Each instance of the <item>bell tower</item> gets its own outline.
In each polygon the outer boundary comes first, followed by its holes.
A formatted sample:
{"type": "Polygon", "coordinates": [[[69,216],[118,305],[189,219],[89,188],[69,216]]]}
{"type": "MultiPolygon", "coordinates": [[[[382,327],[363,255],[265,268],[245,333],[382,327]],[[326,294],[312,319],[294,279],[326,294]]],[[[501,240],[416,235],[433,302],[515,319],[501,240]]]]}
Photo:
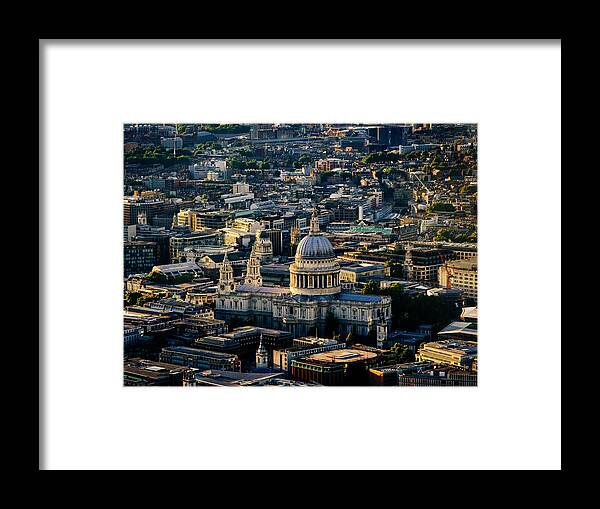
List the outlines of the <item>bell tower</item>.
{"type": "Polygon", "coordinates": [[[273,253],[273,247],[272,242],[269,237],[265,236],[266,234],[261,230],[256,231],[256,238],[252,250],[255,256],[259,258],[260,262],[269,263],[272,261],[273,253]]]}
{"type": "Polygon", "coordinates": [[[258,286],[262,286],[262,277],[260,271],[260,259],[254,248],[253,248],[249,259],[247,263],[247,270],[245,280],[245,284],[249,285],[258,286]]]}
{"type": "Polygon", "coordinates": [[[233,273],[233,269],[231,263],[228,259],[226,251],[220,269],[220,273],[218,289],[219,293],[229,293],[235,291],[235,285],[233,273]]]}

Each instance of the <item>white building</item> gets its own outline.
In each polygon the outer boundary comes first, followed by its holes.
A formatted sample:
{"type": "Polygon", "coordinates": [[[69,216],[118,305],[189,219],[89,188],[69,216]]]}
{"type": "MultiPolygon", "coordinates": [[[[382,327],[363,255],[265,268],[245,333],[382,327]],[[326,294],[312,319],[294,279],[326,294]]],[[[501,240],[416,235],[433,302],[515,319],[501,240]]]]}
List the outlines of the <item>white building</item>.
{"type": "Polygon", "coordinates": [[[216,317],[225,320],[238,319],[261,326],[289,331],[296,337],[317,334],[324,337],[328,322],[335,322],[335,328],[338,334],[352,334],[356,336],[366,336],[376,333],[377,324],[382,321],[389,323],[391,319],[391,299],[387,296],[366,295],[342,292],[340,277],[340,267],[332,246],[328,239],[319,231],[318,218],[313,213],[309,234],[298,243],[294,262],[290,268],[290,288],[263,286],[260,276],[260,264],[255,253],[251,256],[254,260],[247,262],[250,275],[243,284],[239,285],[234,281],[232,265],[225,259],[221,268],[216,303],[216,317]]]}

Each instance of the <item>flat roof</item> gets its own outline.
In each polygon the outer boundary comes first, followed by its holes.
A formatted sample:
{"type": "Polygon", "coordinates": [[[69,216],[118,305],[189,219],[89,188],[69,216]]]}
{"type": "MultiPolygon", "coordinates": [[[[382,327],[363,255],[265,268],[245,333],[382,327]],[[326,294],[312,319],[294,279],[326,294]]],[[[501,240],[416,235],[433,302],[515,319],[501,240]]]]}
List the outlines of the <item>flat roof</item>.
{"type": "Polygon", "coordinates": [[[341,266],[341,270],[345,270],[358,273],[361,272],[368,272],[374,270],[378,270],[385,269],[385,264],[362,265],[358,263],[352,263],[348,265],[341,266]]]}
{"type": "Polygon", "coordinates": [[[348,363],[377,357],[377,353],[374,352],[348,348],[333,350],[312,354],[304,358],[306,360],[310,360],[333,363],[348,363]]]}
{"type": "Polygon", "coordinates": [[[194,378],[198,381],[211,385],[226,386],[235,386],[252,385],[257,382],[281,377],[284,373],[253,373],[237,372],[217,370],[207,370],[194,374],[194,378]]]}
{"type": "Polygon", "coordinates": [[[475,342],[459,340],[443,340],[440,341],[424,343],[423,347],[423,351],[430,350],[451,350],[459,352],[459,351],[465,354],[477,354],[477,343],[475,342]]]}
{"type": "Polygon", "coordinates": [[[448,266],[453,268],[469,270],[477,270],[477,256],[460,260],[452,260],[447,262],[448,266]]]}
{"type": "Polygon", "coordinates": [[[176,271],[180,270],[193,269],[199,271],[203,270],[194,262],[181,262],[181,263],[162,265],[157,265],[152,268],[162,272],[169,271],[176,271]]]}
{"type": "Polygon", "coordinates": [[[163,347],[163,351],[171,352],[175,352],[188,354],[195,355],[201,355],[209,357],[218,358],[228,358],[237,357],[236,355],[206,350],[191,347],[183,346],[171,346],[167,347],[163,347]]]}

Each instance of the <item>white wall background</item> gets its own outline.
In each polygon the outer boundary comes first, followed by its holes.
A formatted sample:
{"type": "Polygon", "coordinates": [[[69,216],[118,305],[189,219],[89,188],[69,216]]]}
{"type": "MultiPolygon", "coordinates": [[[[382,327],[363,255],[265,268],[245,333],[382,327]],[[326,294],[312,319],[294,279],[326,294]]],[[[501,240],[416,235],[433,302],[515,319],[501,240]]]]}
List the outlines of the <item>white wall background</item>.
{"type": "Polygon", "coordinates": [[[560,468],[560,142],[560,44],[418,42],[326,44],[228,42],[168,43],[70,43],[42,42],[42,109],[45,249],[43,286],[45,305],[43,387],[45,411],[43,468],[61,469],[372,468],[399,469],[553,469],[560,468]],[[479,228],[480,386],[476,388],[410,388],[236,389],[122,388],[122,124],[126,122],[176,122],[477,122],[479,126],[479,228]],[[297,454],[285,453],[302,436],[297,454]]]}

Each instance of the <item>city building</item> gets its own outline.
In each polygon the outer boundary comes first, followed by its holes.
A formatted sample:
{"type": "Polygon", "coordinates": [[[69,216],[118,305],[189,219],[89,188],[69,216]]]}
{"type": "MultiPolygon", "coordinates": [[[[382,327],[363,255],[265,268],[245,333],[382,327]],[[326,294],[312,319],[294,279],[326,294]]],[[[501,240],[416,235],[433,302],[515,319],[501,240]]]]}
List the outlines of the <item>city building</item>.
{"type": "Polygon", "coordinates": [[[362,349],[349,347],[340,349],[320,352],[297,358],[291,361],[291,375],[292,379],[304,382],[316,382],[322,385],[367,385],[369,375],[369,367],[378,363],[380,354],[374,349],[362,349]]]}
{"type": "Polygon", "coordinates": [[[136,358],[132,358],[124,361],[124,386],[182,386],[184,375],[192,373],[194,370],[179,365],[153,361],[145,359],[136,358]]]}
{"type": "Polygon", "coordinates": [[[477,363],[477,342],[458,340],[440,340],[442,341],[429,342],[422,344],[416,354],[416,361],[430,361],[460,368],[470,369],[476,371],[477,363]]]}
{"type": "Polygon", "coordinates": [[[223,234],[219,231],[205,229],[188,233],[182,233],[176,234],[170,237],[170,258],[172,263],[176,263],[187,259],[186,250],[193,249],[197,249],[206,246],[219,246],[223,244],[223,234]]]}
{"type": "Polygon", "coordinates": [[[184,346],[173,346],[163,348],[160,354],[160,361],[173,364],[200,369],[212,369],[230,371],[240,371],[241,365],[240,361],[237,355],[217,352],[184,346]]]}
{"type": "Polygon", "coordinates": [[[204,274],[202,268],[193,262],[183,262],[181,263],[174,263],[163,265],[158,265],[151,267],[150,274],[155,273],[161,274],[167,277],[173,278],[178,276],[189,275],[196,277],[200,277],[204,274]]]}
{"type": "Polygon", "coordinates": [[[275,380],[283,377],[282,373],[273,373],[267,372],[261,373],[255,372],[247,373],[233,371],[215,370],[203,370],[189,373],[183,382],[183,386],[190,387],[205,386],[228,387],[260,386],[269,385],[275,380]]]}
{"type": "Polygon", "coordinates": [[[463,321],[453,321],[443,329],[436,334],[440,340],[450,340],[455,339],[476,342],[477,340],[477,322],[463,321]]]}
{"type": "Polygon", "coordinates": [[[367,336],[375,333],[377,322],[381,319],[391,321],[391,299],[387,296],[366,295],[342,292],[340,278],[340,267],[330,241],[319,231],[317,216],[313,214],[309,234],[298,243],[294,262],[290,267],[290,287],[270,287],[253,284],[238,284],[234,279],[232,266],[225,259],[221,268],[216,305],[216,317],[227,321],[235,319],[266,327],[271,327],[289,331],[295,336],[306,336],[316,333],[321,336],[325,336],[327,320],[336,321],[340,333],[367,336]]]}
{"type": "Polygon", "coordinates": [[[477,290],[478,286],[477,277],[477,256],[460,260],[453,260],[445,262],[440,268],[439,273],[439,284],[444,287],[461,289],[465,297],[470,298],[477,302],[477,290]]]}
{"type": "Polygon", "coordinates": [[[123,238],[123,335],[126,385],[245,386],[391,385],[396,386],[477,386],[477,126],[469,124],[278,124],[236,125],[180,124],[176,125],[128,124],[124,125],[123,238]]]}
{"type": "Polygon", "coordinates": [[[124,276],[126,277],[132,274],[148,273],[157,262],[157,244],[153,242],[141,241],[128,241],[124,243],[124,276]]]}

